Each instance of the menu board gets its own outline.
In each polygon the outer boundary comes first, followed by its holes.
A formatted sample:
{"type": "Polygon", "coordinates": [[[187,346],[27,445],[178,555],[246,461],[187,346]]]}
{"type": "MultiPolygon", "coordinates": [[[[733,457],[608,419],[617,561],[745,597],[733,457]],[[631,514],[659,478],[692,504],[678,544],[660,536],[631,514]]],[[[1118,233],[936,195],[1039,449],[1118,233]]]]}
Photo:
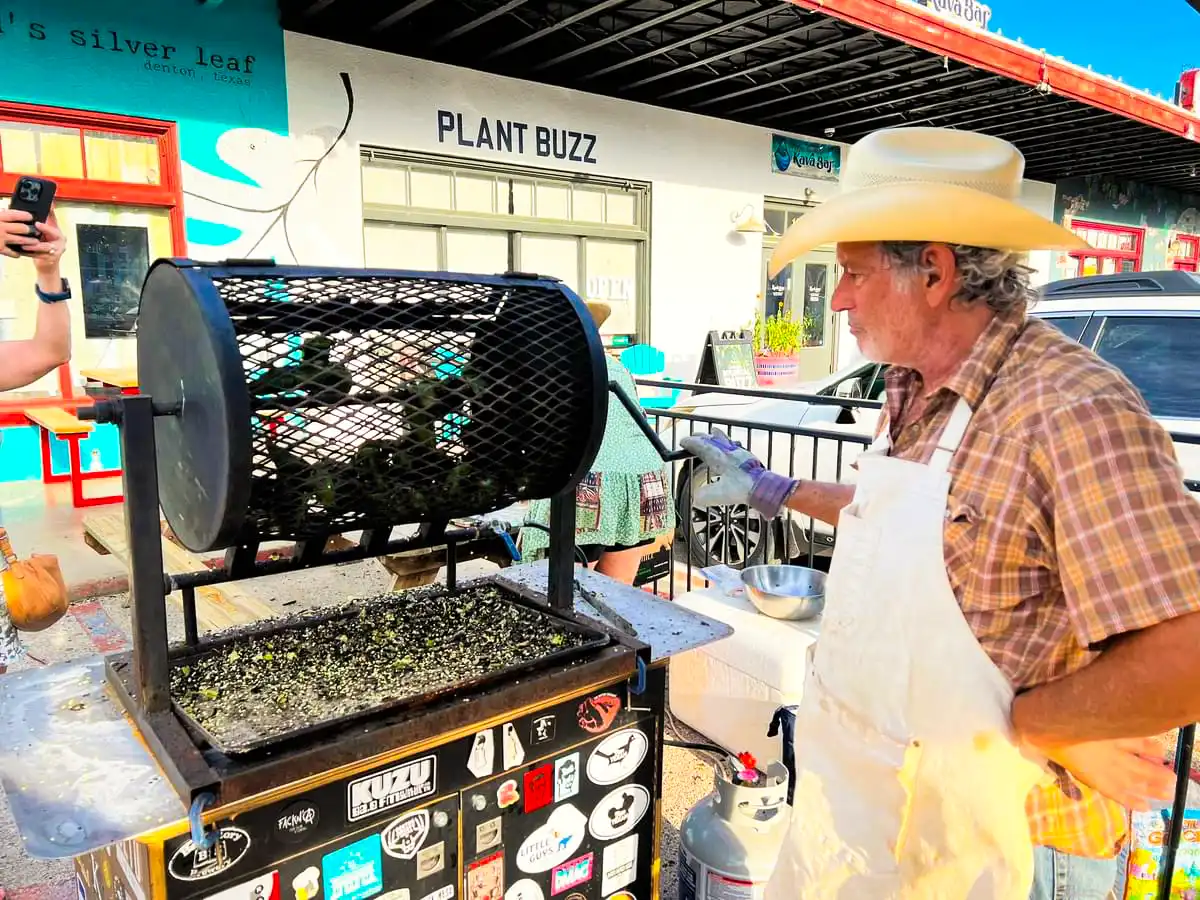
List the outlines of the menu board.
{"type": "Polygon", "coordinates": [[[707,335],[696,380],[697,384],[710,384],[734,388],[758,388],[758,381],[754,363],[753,344],[750,334],[744,331],[731,332],[710,331],[707,335]]]}

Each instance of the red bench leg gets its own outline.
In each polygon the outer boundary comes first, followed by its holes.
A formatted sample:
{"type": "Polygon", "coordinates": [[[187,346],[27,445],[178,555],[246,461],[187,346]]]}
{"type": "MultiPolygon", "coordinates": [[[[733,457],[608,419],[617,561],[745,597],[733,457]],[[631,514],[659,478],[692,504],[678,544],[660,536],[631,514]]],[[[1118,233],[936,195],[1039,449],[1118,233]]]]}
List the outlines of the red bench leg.
{"type": "Polygon", "coordinates": [[[40,437],[43,483],[48,484],[62,483],[71,480],[70,473],[59,475],[54,474],[52,468],[51,445],[52,436],[48,430],[39,426],[34,426],[38,428],[40,437]]]}
{"type": "Polygon", "coordinates": [[[70,435],[65,437],[69,444],[69,450],[71,471],[70,475],[73,505],[77,508],[81,508],[111,504],[123,501],[123,494],[94,497],[85,497],[83,493],[84,474],[82,468],[80,444],[85,435],[70,435]]]}

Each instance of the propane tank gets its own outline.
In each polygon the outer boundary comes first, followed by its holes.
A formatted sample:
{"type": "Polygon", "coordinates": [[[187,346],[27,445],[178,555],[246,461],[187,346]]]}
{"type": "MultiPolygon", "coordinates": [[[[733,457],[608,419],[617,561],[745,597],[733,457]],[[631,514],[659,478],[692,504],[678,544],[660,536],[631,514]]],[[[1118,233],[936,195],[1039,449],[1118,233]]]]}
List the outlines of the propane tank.
{"type": "Polygon", "coordinates": [[[775,867],[788,824],[790,808],[787,803],[789,777],[786,767],[781,762],[772,762],[754,784],[737,783],[719,766],[715,767],[715,790],[691,809],[683,819],[680,830],[679,876],[678,900],[761,900],[768,880],[775,867]]]}

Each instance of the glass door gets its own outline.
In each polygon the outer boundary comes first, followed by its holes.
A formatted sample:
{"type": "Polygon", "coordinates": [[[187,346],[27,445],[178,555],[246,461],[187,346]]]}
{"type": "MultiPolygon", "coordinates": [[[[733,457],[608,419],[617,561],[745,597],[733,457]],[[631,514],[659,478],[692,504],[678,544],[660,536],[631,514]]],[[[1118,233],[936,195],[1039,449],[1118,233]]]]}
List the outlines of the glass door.
{"type": "Polygon", "coordinates": [[[764,248],[763,273],[765,288],[763,294],[763,314],[768,316],[783,313],[802,323],[804,328],[804,344],[799,353],[799,379],[811,380],[832,373],[837,355],[838,324],[831,308],[831,297],[839,276],[835,253],[832,249],[819,249],[797,259],[773,279],[766,278],[766,271],[772,248],[764,248]]]}

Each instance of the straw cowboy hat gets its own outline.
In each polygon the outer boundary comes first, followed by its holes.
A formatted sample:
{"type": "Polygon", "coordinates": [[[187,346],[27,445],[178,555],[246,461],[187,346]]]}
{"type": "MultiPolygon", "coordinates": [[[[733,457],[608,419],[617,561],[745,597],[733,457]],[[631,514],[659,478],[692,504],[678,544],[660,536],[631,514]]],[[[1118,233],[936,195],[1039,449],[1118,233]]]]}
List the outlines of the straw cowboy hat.
{"type": "Polygon", "coordinates": [[[1025,158],[1010,142],[983,134],[942,128],[913,127],[877,130],[854,145],[842,173],[840,193],[803,215],[785,232],[770,259],[769,274],[772,278],[799,256],[822,245],[839,242],[915,241],[957,244],[1014,251],[1083,249],[1090,245],[1069,230],[1019,205],[1019,199],[1025,158]]]}
{"type": "Polygon", "coordinates": [[[610,305],[605,303],[590,301],[586,301],[586,305],[594,321],[597,328],[602,327],[612,313],[612,309],[610,305]]]}

